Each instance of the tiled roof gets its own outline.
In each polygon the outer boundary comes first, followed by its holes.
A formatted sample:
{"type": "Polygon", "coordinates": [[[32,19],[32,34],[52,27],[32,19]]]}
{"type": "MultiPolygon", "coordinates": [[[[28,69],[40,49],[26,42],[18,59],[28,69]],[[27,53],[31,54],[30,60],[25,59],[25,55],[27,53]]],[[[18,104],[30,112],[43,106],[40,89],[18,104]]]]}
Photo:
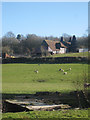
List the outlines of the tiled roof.
{"type": "Polygon", "coordinates": [[[61,45],[61,47],[67,48],[64,44],[59,41],[46,40],[45,41],[48,45],[53,51],[57,51],[60,50],[56,48],[56,43],[60,43],[61,45]]]}

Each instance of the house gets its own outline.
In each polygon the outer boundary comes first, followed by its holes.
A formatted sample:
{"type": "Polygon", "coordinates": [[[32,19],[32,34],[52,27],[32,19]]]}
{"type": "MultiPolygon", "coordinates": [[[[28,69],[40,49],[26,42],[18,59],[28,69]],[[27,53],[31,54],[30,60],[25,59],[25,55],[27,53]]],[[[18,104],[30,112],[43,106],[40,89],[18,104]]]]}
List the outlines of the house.
{"type": "Polygon", "coordinates": [[[82,52],[88,52],[88,48],[80,48],[78,49],[79,53],[82,52]]]}
{"type": "Polygon", "coordinates": [[[62,36],[60,41],[65,47],[66,45],[66,53],[69,52],[71,52],[71,44],[72,40],[70,36],[69,41],[65,41],[65,40],[62,36]]]}
{"type": "Polygon", "coordinates": [[[36,55],[40,55],[44,54],[45,56],[49,54],[48,53],[52,55],[55,54],[61,54],[69,52],[72,52],[72,49],[75,49],[76,45],[75,47],[76,43],[76,39],[75,34],[72,38],[70,37],[68,41],[67,41],[63,39],[65,38],[61,37],[60,41],[50,40],[45,39],[47,40],[43,40],[43,41],[40,48],[36,49],[35,52],[36,55]]]}
{"type": "Polygon", "coordinates": [[[51,54],[55,54],[62,53],[60,54],[65,53],[66,53],[67,48],[68,47],[64,45],[63,42],[57,41],[48,40],[44,40],[42,43],[41,47],[42,51],[45,51],[43,52],[47,51],[51,54]]]}

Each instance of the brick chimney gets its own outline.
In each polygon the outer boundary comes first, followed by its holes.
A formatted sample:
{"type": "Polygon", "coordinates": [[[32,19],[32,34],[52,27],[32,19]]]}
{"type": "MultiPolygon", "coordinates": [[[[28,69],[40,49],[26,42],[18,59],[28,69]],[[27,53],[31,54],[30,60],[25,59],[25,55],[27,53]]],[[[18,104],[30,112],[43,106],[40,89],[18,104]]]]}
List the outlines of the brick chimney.
{"type": "Polygon", "coordinates": [[[74,34],[72,39],[75,40],[76,40],[76,38],[74,34]]]}
{"type": "Polygon", "coordinates": [[[72,40],[72,38],[70,37],[68,42],[71,42],[72,40]]]}

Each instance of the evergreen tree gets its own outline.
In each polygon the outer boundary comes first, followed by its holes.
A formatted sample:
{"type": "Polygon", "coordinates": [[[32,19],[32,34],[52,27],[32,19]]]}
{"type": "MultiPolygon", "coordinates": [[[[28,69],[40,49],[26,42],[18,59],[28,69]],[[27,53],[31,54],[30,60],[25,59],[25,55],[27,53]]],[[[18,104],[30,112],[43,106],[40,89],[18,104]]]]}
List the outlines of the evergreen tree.
{"type": "Polygon", "coordinates": [[[19,40],[21,40],[21,35],[19,33],[17,36],[18,41],[19,40]]]}
{"type": "Polygon", "coordinates": [[[77,41],[75,35],[73,35],[73,38],[71,42],[71,52],[77,52],[77,41]]]}

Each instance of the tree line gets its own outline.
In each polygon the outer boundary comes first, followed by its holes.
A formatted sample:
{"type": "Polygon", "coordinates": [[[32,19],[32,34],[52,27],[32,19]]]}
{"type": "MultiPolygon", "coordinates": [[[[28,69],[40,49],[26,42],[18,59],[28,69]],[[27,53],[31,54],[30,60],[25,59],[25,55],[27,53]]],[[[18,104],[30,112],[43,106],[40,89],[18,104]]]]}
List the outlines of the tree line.
{"type": "MultiPolygon", "coordinates": [[[[43,41],[43,40],[47,39],[49,40],[53,40],[60,41],[61,38],[59,37],[48,36],[42,37],[43,36],[38,36],[35,34],[28,34],[25,36],[21,34],[18,34],[16,37],[13,32],[7,32],[2,38],[2,51],[3,53],[7,53],[11,55],[15,54],[18,55],[27,55],[27,56],[32,54],[34,53],[36,49],[40,47],[43,41]]],[[[87,48],[88,46],[88,37],[86,36],[82,36],[84,37],[79,37],[76,39],[77,43],[77,48],[87,48]]],[[[73,37],[67,34],[63,34],[63,36],[65,40],[65,41],[69,41],[70,37],[73,37]]]]}

